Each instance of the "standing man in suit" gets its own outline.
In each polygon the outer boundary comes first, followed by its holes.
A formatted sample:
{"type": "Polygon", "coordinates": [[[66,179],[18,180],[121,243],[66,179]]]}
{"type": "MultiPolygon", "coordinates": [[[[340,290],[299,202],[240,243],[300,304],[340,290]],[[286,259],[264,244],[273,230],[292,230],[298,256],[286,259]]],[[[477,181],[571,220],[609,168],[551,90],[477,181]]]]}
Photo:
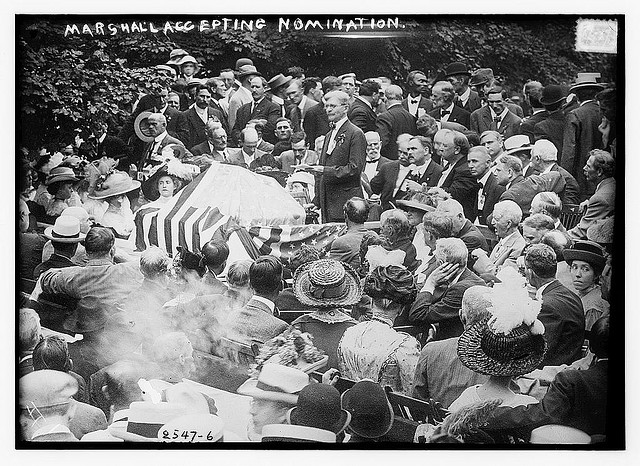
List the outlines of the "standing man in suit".
{"type": "Polygon", "coordinates": [[[565,116],[562,107],[566,100],[566,96],[564,94],[561,86],[557,85],[548,85],[541,90],[540,103],[544,106],[546,113],[546,117],[539,122],[535,123],[533,131],[534,135],[534,140],[545,139],[550,141],[557,147],[559,155],[563,153],[563,143],[565,123],[565,116]]]}
{"type": "Polygon", "coordinates": [[[366,80],[360,87],[359,95],[354,96],[353,102],[350,106],[347,116],[352,123],[358,127],[364,132],[376,131],[376,113],[374,109],[377,107],[379,101],[380,85],[376,81],[370,80],[366,80]]]}
{"type": "Polygon", "coordinates": [[[476,261],[473,268],[476,273],[481,276],[486,274],[495,275],[506,261],[515,261],[522,253],[526,245],[525,240],[517,228],[522,218],[522,211],[518,205],[512,201],[501,201],[496,203],[493,211],[492,222],[499,240],[497,244],[488,257],[484,249],[477,249],[471,252],[476,261]]]}
{"type": "Polygon", "coordinates": [[[209,101],[209,106],[221,113],[224,116],[223,125],[227,131],[228,127],[228,102],[226,98],[226,87],[224,81],[218,77],[214,77],[207,80],[206,84],[209,88],[212,95],[211,99],[209,101]]]}
{"type": "Polygon", "coordinates": [[[435,340],[442,340],[459,336],[463,333],[463,325],[459,316],[459,311],[462,306],[462,298],[465,291],[473,285],[484,285],[484,281],[467,268],[468,251],[463,241],[458,238],[443,238],[436,241],[436,248],[434,253],[438,265],[426,280],[409,312],[409,319],[416,324],[428,327],[432,324],[439,324],[435,340]]]}
{"type": "Polygon", "coordinates": [[[560,173],[565,182],[565,188],[559,195],[563,204],[578,204],[580,196],[580,188],[575,178],[566,170],[557,164],[557,149],[554,144],[547,140],[541,139],[534,143],[531,153],[531,166],[537,173],[542,174],[554,171],[560,173]]]}
{"type": "MultiPolygon", "coordinates": [[[[477,92],[473,91],[469,86],[469,81],[471,74],[464,63],[458,62],[453,62],[448,65],[445,70],[445,78],[453,87],[456,94],[454,101],[455,105],[459,106],[465,110],[470,114],[482,106],[482,102],[477,92]]],[[[470,126],[464,125],[468,128],[470,126]]]]}
{"type": "Polygon", "coordinates": [[[574,176],[581,187],[581,198],[586,200],[595,190],[595,186],[586,179],[581,168],[585,166],[591,149],[602,149],[602,136],[598,129],[602,119],[598,103],[595,100],[595,95],[604,88],[601,84],[597,83],[593,77],[583,77],[579,76],[576,82],[569,90],[577,96],[579,106],[566,115],[566,124],[564,134],[561,162],[562,167],[574,176]]]}
{"type": "Polygon", "coordinates": [[[430,187],[434,187],[442,175],[443,167],[432,160],[433,146],[430,140],[423,136],[415,136],[410,139],[407,149],[409,161],[413,166],[404,184],[408,191],[421,191],[424,184],[430,187]]]}
{"type": "Polygon", "coordinates": [[[368,230],[364,225],[368,218],[370,209],[369,204],[365,199],[355,197],[348,200],[344,206],[345,218],[345,222],[347,226],[347,232],[335,240],[332,244],[329,254],[329,258],[349,264],[356,270],[360,270],[360,245],[365,234],[368,230]]]}
{"type": "Polygon", "coordinates": [[[433,107],[432,101],[427,97],[428,93],[428,82],[426,76],[422,71],[414,70],[409,73],[406,81],[409,94],[402,102],[402,107],[410,113],[416,120],[422,116],[429,113],[433,107]]]}
{"type": "MultiPolygon", "coordinates": [[[[315,148],[315,141],[319,136],[324,135],[329,131],[329,122],[326,111],[325,111],[323,102],[319,102],[319,104],[308,110],[303,125],[304,130],[307,136],[307,142],[310,148],[316,151],[320,151],[321,147],[315,148]]],[[[342,80],[340,78],[333,76],[327,76],[322,81],[322,92],[325,94],[335,90],[339,90],[342,84],[342,80]]]]}
{"type": "MultiPolygon", "coordinates": [[[[117,160],[122,159],[123,161],[120,167],[121,170],[127,171],[129,167],[129,161],[130,149],[121,139],[115,136],[111,136],[107,134],[108,124],[101,120],[96,120],[92,125],[92,130],[95,141],[95,152],[90,148],[84,153],[89,161],[97,160],[103,157],[107,157],[117,160]]],[[[83,151],[79,151],[81,156],[83,151]]]]}
{"type": "Polygon", "coordinates": [[[361,176],[361,183],[365,200],[370,201],[370,205],[369,220],[374,221],[379,219],[382,212],[382,207],[379,194],[374,194],[371,187],[371,182],[379,172],[382,166],[392,161],[380,155],[381,144],[380,137],[378,133],[374,131],[370,131],[364,134],[367,143],[366,164],[361,176]]]}
{"type": "Polygon", "coordinates": [[[318,105],[318,102],[304,94],[302,84],[300,80],[294,79],[289,85],[286,91],[287,98],[288,98],[292,105],[288,107],[285,116],[291,120],[295,132],[301,131],[304,126],[304,120],[308,111],[314,106],[318,105]]]}
{"type": "Polygon", "coordinates": [[[275,303],[280,292],[283,288],[283,267],[279,260],[272,256],[260,256],[249,268],[249,281],[254,293],[253,297],[247,302],[243,308],[232,312],[228,321],[231,326],[229,333],[230,339],[246,344],[257,342],[261,344],[285,331],[289,327],[287,323],[278,318],[279,312],[276,307],[275,303]]]}
{"type": "Polygon", "coordinates": [[[437,120],[441,122],[451,122],[458,123],[468,128],[470,127],[470,113],[460,106],[454,105],[454,100],[456,96],[453,85],[446,81],[439,81],[433,86],[431,98],[433,102],[434,106],[433,110],[428,113],[437,120]]]}
{"type": "Polygon", "coordinates": [[[229,99],[228,123],[230,128],[235,128],[236,115],[240,107],[253,101],[252,94],[250,88],[250,82],[253,77],[262,76],[253,65],[247,64],[239,66],[238,70],[238,79],[241,84],[229,99]]]}
{"type": "Polygon", "coordinates": [[[465,217],[473,222],[477,214],[477,197],[478,190],[476,178],[470,172],[467,161],[468,152],[470,147],[466,136],[460,132],[444,129],[437,132],[434,137],[434,146],[436,154],[439,155],[444,165],[440,179],[436,182],[436,186],[443,188],[447,192],[463,206],[465,217]]]}
{"type": "Polygon", "coordinates": [[[401,87],[394,85],[390,85],[385,90],[387,110],[379,115],[376,121],[376,130],[380,136],[382,146],[381,153],[384,157],[393,160],[397,160],[397,145],[396,141],[399,135],[405,133],[413,135],[417,135],[417,130],[415,121],[409,112],[403,109],[401,104],[403,96],[401,87]]]}
{"type": "Polygon", "coordinates": [[[579,223],[572,229],[568,231],[569,236],[574,240],[587,239],[587,229],[597,220],[605,218],[615,213],[616,182],[614,177],[615,169],[615,160],[608,152],[598,149],[592,150],[583,170],[585,178],[597,186],[593,195],[586,201],[580,204],[580,208],[584,213],[579,223]]]}
{"type": "MultiPolygon", "coordinates": [[[[138,171],[142,171],[148,160],[155,156],[159,156],[166,145],[175,144],[184,146],[182,142],[168,134],[166,128],[166,117],[160,113],[153,113],[147,118],[148,124],[148,131],[150,136],[154,137],[153,141],[146,143],[145,147],[143,151],[142,157],[138,162],[138,171]]],[[[190,156],[188,152],[185,156],[190,156]]]]}
{"type": "Polygon", "coordinates": [[[159,101],[158,108],[159,108],[158,112],[164,114],[167,120],[167,132],[174,137],[177,137],[177,126],[180,113],[179,109],[169,104],[169,88],[162,88],[158,91],[158,95],[159,101]]]}
{"type": "Polygon", "coordinates": [[[206,141],[207,140],[205,132],[206,123],[211,119],[220,122],[224,129],[224,122],[225,118],[222,112],[209,106],[209,102],[211,98],[211,93],[209,89],[206,85],[200,84],[196,89],[196,99],[195,104],[191,108],[180,114],[177,125],[177,134],[179,139],[183,142],[186,147],[193,147],[206,141]]]}
{"type": "Polygon", "coordinates": [[[519,133],[528,136],[530,141],[534,141],[534,128],[536,124],[546,119],[548,113],[540,101],[542,91],[543,87],[541,83],[537,81],[530,81],[524,85],[523,91],[525,100],[531,106],[532,114],[521,121],[519,133]]]}
{"type": "Polygon", "coordinates": [[[471,147],[467,159],[470,172],[477,180],[479,185],[477,208],[478,213],[477,218],[479,224],[483,225],[487,225],[487,220],[489,216],[493,211],[494,207],[505,188],[499,185],[494,174],[491,169],[492,163],[492,159],[487,149],[482,146],[471,147]]]}
{"type": "Polygon", "coordinates": [[[332,128],[326,136],[320,157],[319,165],[311,165],[301,164],[300,168],[310,169],[320,175],[316,185],[316,196],[315,203],[321,210],[323,223],[344,221],[344,212],[343,207],[346,201],[352,197],[362,197],[361,174],[364,168],[366,156],[366,140],[363,132],[346,119],[349,102],[349,95],[341,91],[333,91],[324,96],[324,104],[329,121],[333,123],[332,128]]]}
{"type": "Polygon", "coordinates": [[[547,351],[540,367],[547,366],[569,365],[581,357],[585,328],[585,319],[582,301],[578,296],[560,283],[556,278],[557,266],[556,255],[552,248],[545,244],[534,244],[528,248],[524,261],[527,280],[536,290],[536,299],[543,302],[538,318],[543,323],[545,330],[545,339],[547,343],[547,351]]]}
{"type": "Polygon", "coordinates": [[[471,125],[470,129],[480,134],[488,130],[492,130],[497,131],[506,139],[519,132],[521,119],[509,110],[503,97],[503,89],[497,85],[488,90],[487,97],[487,105],[473,112],[470,119],[471,125]]]}
{"type": "Polygon", "coordinates": [[[281,110],[280,106],[268,100],[265,95],[267,90],[267,82],[262,76],[255,76],[249,81],[253,102],[244,105],[238,109],[234,126],[232,132],[232,140],[238,145],[240,132],[251,119],[264,119],[267,121],[263,132],[263,138],[268,142],[276,145],[277,139],[275,133],[276,122],[281,116],[281,110]]]}

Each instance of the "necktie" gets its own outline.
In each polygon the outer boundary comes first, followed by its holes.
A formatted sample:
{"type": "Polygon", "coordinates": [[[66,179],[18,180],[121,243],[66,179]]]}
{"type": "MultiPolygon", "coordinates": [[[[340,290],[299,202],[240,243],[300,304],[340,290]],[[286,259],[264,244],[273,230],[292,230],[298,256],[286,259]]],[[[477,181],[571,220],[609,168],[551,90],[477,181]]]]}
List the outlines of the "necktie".
{"type": "Polygon", "coordinates": [[[380,160],[378,159],[374,160],[366,160],[367,165],[368,164],[372,163],[376,163],[380,160]]]}
{"type": "Polygon", "coordinates": [[[329,124],[330,130],[334,130],[336,126],[335,122],[330,122],[329,124]]]}

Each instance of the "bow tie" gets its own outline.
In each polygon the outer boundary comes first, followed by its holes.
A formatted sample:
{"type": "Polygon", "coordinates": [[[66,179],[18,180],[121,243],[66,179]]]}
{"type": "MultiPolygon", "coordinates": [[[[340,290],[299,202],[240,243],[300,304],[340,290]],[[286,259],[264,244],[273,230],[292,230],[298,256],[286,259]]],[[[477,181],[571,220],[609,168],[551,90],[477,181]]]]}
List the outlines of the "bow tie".
{"type": "Polygon", "coordinates": [[[414,99],[411,99],[411,104],[413,105],[418,104],[420,99],[418,98],[414,99]]]}
{"type": "Polygon", "coordinates": [[[375,163],[379,162],[379,158],[374,160],[368,160],[367,158],[366,163],[370,164],[368,163],[375,163]]]}
{"type": "Polygon", "coordinates": [[[498,116],[497,116],[493,119],[494,121],[494,122],[499,124],[501,122],[501,118],[498,116]]]}
{"type": "Polygon", "coordinates": [[[330,122],[329,125],[330,129],[333,130],[334,130],[336,126],[335,122],[330,122]]]}
{"type": "Polygon", "coordinates": [[[448,110],[441,110],[441,116],[443,117],[450,114],[451,112],[448,110]]]}

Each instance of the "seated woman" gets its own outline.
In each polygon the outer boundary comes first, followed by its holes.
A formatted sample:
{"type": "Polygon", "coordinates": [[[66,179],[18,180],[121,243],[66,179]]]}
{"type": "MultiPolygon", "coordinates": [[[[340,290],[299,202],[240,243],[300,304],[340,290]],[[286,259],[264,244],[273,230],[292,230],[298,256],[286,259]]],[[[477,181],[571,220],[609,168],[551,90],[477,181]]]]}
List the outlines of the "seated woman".
{"type": "Polygon", "coordinates": [[[157,201],[158,204],[166,204],[172,199],[174,195],[189,183],[196,176],[200,173],[200,169],[196,165],[184,164],[175,156],[175,152],[179,149],[183,154],[185,149],[177,145],[169,145],[163,149],[162,156],[164,160],[162,164],[152,167],[147,179],[142,185],[142,190],[145,197],[150,201],[157,201]]]}
{"type": "Polygon", "coordinates": [[[137,190],[141,184],[138,180],[133,180],[127,173],[115,170],[101,180],[99,180],[93,193],[89,195],[89,199],[104,200],[108,203],[108,207],[101,220],[101,225],[112,229],[117,238],[128,239],[134,228],[134,218],[132,213],[129,199],[125,194],[137,190]]]}
{"type": "Polygon", "coordinates": [[[599,279],[606,263],[606,260],[603,249],[597,243],[590,241],[577,241],[570,249],[566,249],[563,254],[566,261],[570,267],[570,271],[572,278],[573,286],[582,301],[585,314],[585,331],[590,332],[592,326],[595,321],[609,313],[609,303],[602,298],[602,292],[599,283],[599,279]]]}
{"type": "Polygon", "coordinates": [[[537,318],[542,302],[531,299],[525,287],[525,280],[515,269],[508,267],[500,271],[497,275],[501,282],[494,285],[491,295],[492,307],[488,308],[493,317],[483,319],[465,330],[459,338],[457,352],[461,362],[467,367],[475,372],[488,375],[490,380],[481,385],[475,385],[466,389],[448,408],[450,412],[455,412],[468,405],[493,399],[503,400],[500,406],[515,407],[539,402],[536,398],[513,392],[510,387],[513,377],[529,373],[540,365],[546,352],[546,342],[544,338],[544,326],[537,318]]]}
{"type": "Polygon", "coordinates": [[[393,323],[404,307],[412,305],[417,293],[412,274],[406,268],[394,265],[376,268],[366,277],[364,287],[365,293],[373,299],[373,313],[371,320],[362,322],[346,331],[343,336],[338,347],[339,369],[344,377],[357,381],[369,378],[383,386],[389,386],[396,392],[412,395],[415,371],[420,351],[420,345],[414,337],[393,329],[393,323]]]}
{"type": "Polygon", "coordinates": [[[60,216],[62,212],[68,207],[81,204],[77,194],[74,190],[74,184],[79,181],[72,169],[68,167],[57,167],[52,169],[46,181],[47,191],[53,197],[46,207],[46,215],[54,217],[60,216]]]}
{"type": "Polygon", "coordinates": [[[357,273],[347,264],[330,259],[322,259],[307,263],[299,267],[294,275],[293,292],[298,301],[309,308],[310,313],[301,316],[292,322],[292,327],[311,334],[315,345],[329,356],[328,367],[337,369],[338,365],[337,351],[338,344],[344,333],[348,328],[356,325],[356,321],[343,310],[347,306],[352,306],[359,302],[362,295],[362,287],[357,273]]]}

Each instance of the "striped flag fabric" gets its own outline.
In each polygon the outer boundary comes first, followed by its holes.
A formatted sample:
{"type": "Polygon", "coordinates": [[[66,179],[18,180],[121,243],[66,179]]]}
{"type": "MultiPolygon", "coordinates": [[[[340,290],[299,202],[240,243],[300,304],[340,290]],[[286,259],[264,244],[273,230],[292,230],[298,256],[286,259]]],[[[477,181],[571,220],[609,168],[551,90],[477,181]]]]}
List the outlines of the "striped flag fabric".
{"type": "Polygon", "coordinates": [[[286,264],[295,251],[300,249],[303,244],[311,246],[327,254],[334,240],[345,232],[347,228],[345,224],[337,223],[329,223],[327,224],[313,224],[298,226],[288,225],[276,227],[264,227],[254,226],[249,229],[249,233],[252,238],[255,245],[262,256],[268,254],[279,258],[286,264]]]}

